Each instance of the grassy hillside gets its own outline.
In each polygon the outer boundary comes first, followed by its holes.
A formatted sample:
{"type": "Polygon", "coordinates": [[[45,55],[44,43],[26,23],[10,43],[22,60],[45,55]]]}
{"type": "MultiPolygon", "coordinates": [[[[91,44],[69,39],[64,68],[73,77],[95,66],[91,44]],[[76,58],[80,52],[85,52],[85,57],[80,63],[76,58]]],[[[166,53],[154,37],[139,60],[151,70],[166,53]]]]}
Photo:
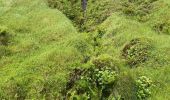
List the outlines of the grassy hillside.
{"type": "Polygon", "coordinates": [[[47,7],[46,3],[41,0],[16,0],[18,1],[12,0],[8,1],[4,0],[0,0],[0,30],[5,34],[9,34],[9,38],[3,37],[2,38],[8,39],[9,43],[6,45],[0,45],[0,53],[0,78],[0,99],[11,100],[19,98],[20,100],[25,99],[31,99],[35,98],[43,99],[45,94],[48,94],[52,99],[51,95],[58,96],[58,92],[61,87],[63,87],[66,81],[66,75],[67,75],[72,63],[81,61],[81,55],[71,46],[69,46],[69,42],[73,40],[76,36],[77,32],[70,22],[62,13],[57,10],[53,10],[47,7]]]}
{"type": "Polygon", "coordinates": [[[58,100],[62,99],[71,100],[169,100],[170,84],[170,22],[170,0],[114,0],[100,0],[96,1],[92,0],[88,0],[88,6],[84,17],[81,8],[81,0],[0,0],[0,99],[5,100],[58,100]]]}

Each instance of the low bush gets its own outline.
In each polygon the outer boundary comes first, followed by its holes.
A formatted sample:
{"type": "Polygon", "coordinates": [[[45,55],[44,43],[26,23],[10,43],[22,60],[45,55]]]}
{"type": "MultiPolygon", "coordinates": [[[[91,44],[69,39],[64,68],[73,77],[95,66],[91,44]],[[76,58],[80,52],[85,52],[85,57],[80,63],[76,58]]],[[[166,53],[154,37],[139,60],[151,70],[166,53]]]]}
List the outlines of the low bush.
{"type": "Polygon", "coordinates": [[[137,38],[132,40],[131,39],[130,43],[126,44],[123,49],[122,54],[122,55],[126,60],[129,65],[132,66],[139,65],[137,64],[143,63],[149,59],[150,54],[150,50],[152,47],[150,40],[146,38],[137,38]]]}

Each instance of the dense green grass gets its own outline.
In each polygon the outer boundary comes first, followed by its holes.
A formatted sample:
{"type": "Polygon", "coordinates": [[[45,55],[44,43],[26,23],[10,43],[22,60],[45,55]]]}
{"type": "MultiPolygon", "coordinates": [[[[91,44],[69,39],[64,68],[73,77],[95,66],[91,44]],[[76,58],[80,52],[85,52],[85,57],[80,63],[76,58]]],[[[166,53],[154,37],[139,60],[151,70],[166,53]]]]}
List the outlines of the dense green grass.
{"type": "Polygon", "coordinates": [[[24,99],[43,98],[45,93],[38,93],[45,88],[45,84],[49,84],[48,86],[57,84],[56,86],[51,88],[47,90],[50,97],[53,93],[56,97],[58,94],[59,88],[63,87],[66,81],[66,76],[73,62],[77,62],[81,60],[81,55],[71,46],[69,46],[69,42],[73,40],[76,36],[77,32],[68,19],[59,11],[50,9],[43,1],[39,0],[31,1],[33,0],[19,0],[15,1],[11,0],[12,1],[1,0],[0,7],[0,25],[8,28],[11,35],[10,43],[5,47],[10,49],[10,55],[1,56],[0,65],[0,98],[12,99],[16,99],[16,94],[20,99],[24,99]],[[24,97],[25,93],[28,93],[26,97],[24,97]],[[20,88],[18,92],[17,88],[20,88]]]}
{"type": "MultiPolygon", "coordinates": [[[[94,59],[100,57],[100,55],[109,55],[112,59],[112,63],[118,67],[118,77],[116,82],[112,91],[112,96],[120,96],[126,100],[136,100],[136,94],[133,88],[135,88],[133,84],[138,77],[142,76],[146,76],[152,80],[154,85],[151,90],[151,96],[148,100],[169,100],[170,86],[170,17],[170,0],[146,0],[146,3],[141,3],[137,0],[133,2],[126,2],[129,0],[122,0],[124,1],[117,0],[113,2],[108,0],[104,1],[100,0],[97,3],[92,0],[89,0],[89,6],[86,17],[87,17],[84,26],[78,27],[82,29],[77,29],[72,25],[72,21],[75,26],[80,26],[82,18],[80,7],[75,10],[72,8],[70,13],[69,10],[68,5],[64,5],[64,9],[62,4],[55,7],[61,7],[62,9],[51,9],[48,5],[47,1],[39,0],[0,0],[0,76],[0,99],[9,100],[22,100],[26,99],[41,100],[57,100],[63,98],[63,92],[68,81],[68,74],[75,68],[88,68],[94,59]],[[123,56],[125,52],[124,51],[129,45],[127,57],[123,56]],[[131,45],[133,40],[139,41],[135,45],[131,45]],[[87,31],[82,34],[76,30],[87,31]],[[3,44],[4,40],[6,40],[7,44],[3,44]],[[1,35],[4,31],[6,35],[1,35]],[[96,3],[96,7],[93,9],[95,3],[96,3]],[[62,10],[66,9],[66,13],[62,10]],[[144,9],[146,5],[148,8],[144,9]],[[75,18],[71,19],[73,15],[75,18]],[[59,11],[60,10],[64,12],[63,13],[59,11]],[[106,6],[101,6],[103,4],[106,6]]],[[[49,1],[53,1],[52,4],[55,4],[56,0],[47,0],[49,1]]],[[[72,6],[79,6],[80,1],[79,2],[72,6]]],[[[64,1],[69,4],[67,0],[64,1]]]]}

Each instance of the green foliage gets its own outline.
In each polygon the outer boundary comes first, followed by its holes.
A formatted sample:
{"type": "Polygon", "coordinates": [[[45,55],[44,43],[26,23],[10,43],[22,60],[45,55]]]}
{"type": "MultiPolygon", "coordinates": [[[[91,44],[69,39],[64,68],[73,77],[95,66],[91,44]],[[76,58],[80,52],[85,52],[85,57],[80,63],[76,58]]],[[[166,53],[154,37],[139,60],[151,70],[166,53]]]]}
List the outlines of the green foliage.
{"type": "Polygon", "coordinates": [[[150,98],[151,92],[151,88],[153,84],[151,83],[153,83],[149,78],[145,76],[140,76],[142,77],[138,77],[140,78],[136,80],[137,92],[137,96],[139,100],[144,100],[148,98],[149,96],[150,98]]]}
{"type": "Polygon", "coordinates": [[[92,66],[86,69],[75,69],[73,73],[71,73],[69,81],[67,84],[66,89],[66,98],[70,98],[71,99],[76,98],[76,100],[80,100],[81,97],[88,99],[92,99],[92,100],[96,98],[101,99],[105,99],[109,97],[111,95],[114,84],[116,80],[117,74],[113,69],[109,68],[109,66],[105,65],[104,64],[102,68],[97,67],[99,66],[92,65],[92,66]]]}
{"type": "Polygon", "coordinates": [[[116,72],[114,72],[109,68],[105,68],[100,70],[98,69],[96,69],[94,73],[95,73],[95,76],[99,85],[104,86],[109,84],[113,84],[113,83],[115,80],[116,72]]]}
{"type": "Polygon", "coordinates": [[[129,42],[131,43],[126,44],[124,48],[123,49],[122,55],[124,56],[127,61],[129,65],[133,66],[144,62],[148,60],[150,55],[149,52],[150,54],[149,50],[153,47],[152,46],[150,42],[151,41],[146,38],[136,38],[138,39],[134,39],[129,42]]]}

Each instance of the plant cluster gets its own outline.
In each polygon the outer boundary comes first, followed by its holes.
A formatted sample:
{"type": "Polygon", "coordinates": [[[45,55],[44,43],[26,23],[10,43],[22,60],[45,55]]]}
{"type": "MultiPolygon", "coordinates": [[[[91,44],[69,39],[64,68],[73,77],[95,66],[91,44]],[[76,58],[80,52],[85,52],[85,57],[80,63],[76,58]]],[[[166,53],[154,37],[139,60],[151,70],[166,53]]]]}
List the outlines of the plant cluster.
{"type": "MultiPolygon", "coordinates": [[[[66,92],[66,96],[64,96],[68,99],[73,99],[78,100],[83,98],[87,98],[84,100],[102,99],[107,99],[111,95],[114,84],[117,78],[117,72],[113,69],[110,67],[111,61],[110,59],[106,59],[109,61],[104,60],[100,60],[99,62],[103,65],[97,66],[99,65],[95,63],[97,62],[91,62],[94,64],[90,65],[89,66],[91,67],[81,70],[83,69],[76,69],[69,75],[71,76],[69,82],[67,83],[66,92]]],[[[99,60],[99,58],[97,59],[99,60]]]]}
{"type": "Polygon", "coordinates": [[[137,92],[137,96],[139,100],[144,100],[148,98],[149,96],[150,98],[151,92],[151,87],[153,86],[153,82],[147,77],[146,76],[143,76],[139,77],[136,81],[137,92]]]}
{"type": "Polygon", "coordinates": [[[67,99],[69,98],[73,98],[71,99],[76,98],[74,99],[78,100],[83,97],[84,98],[88,98],[84,100],[91,99],[97,98],[100,99],[108,98],[111,94],[114,82],[115,82],[117,74],[116,73],[116,72],[111,69],[107,68],[103,69],[90,68],[90,70],[89,68],[87,72],[82,75],[81,75],[79,79],[74,82],[75,83],[73,87],[72,88],[68,90],[66,97],[67,99]]]}
{"type": "Polygon", "coordinates": [[[124,48],[123,49],[122,56],[126,58],[124,59],[126,59],[128,64],[132,66],[142,63],[148,60],[149,58],[150,53],[149,51],[152,46],[151,45],[150,41],[148,39],[144,38],[138,38],[131,40],[130,43],[126,44],[124,48]]]}

